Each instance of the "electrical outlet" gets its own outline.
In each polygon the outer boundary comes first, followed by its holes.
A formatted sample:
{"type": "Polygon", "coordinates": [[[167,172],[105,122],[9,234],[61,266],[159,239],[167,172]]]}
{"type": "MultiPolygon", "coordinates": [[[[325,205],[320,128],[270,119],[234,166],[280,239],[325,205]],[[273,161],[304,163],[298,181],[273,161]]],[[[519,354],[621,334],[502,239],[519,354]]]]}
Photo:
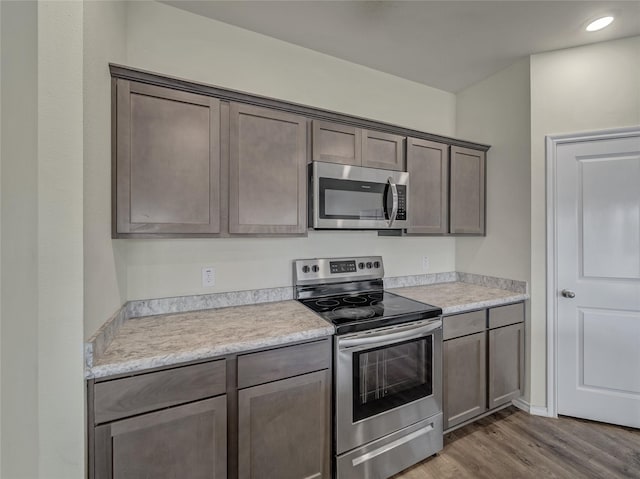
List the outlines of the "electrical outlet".
{"type": "Polygon", "coordinates": [[[422,261],[422,268],[423,272],[428,272],[429,268],[429,259],[427,256],[423,256],[422,261]]]}
{"type": "Polygon", "coordinates": [[[202,267],[202,287],[207,288],[215,286],[215,269],[212,267],[202,267]]]}

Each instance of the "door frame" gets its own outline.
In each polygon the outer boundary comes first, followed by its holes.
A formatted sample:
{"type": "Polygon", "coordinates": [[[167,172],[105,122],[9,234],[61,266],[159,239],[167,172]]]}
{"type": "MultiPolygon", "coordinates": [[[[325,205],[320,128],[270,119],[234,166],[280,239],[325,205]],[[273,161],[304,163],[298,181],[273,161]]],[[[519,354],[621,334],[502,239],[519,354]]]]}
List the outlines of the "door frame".
{"type": "Polygon", "coordinates": [[[547,415],[551,417],[557,417],[557,353],[558,349],[557,334],[557,312],[558,308],[557,281],[557,239],[556,235],[557,215],[557,178],[556,174],[557,162],[557,147],[562,144],[625,138],[640,135],[640,126],[634,126],[585,132],[545,136],[546,148],[546,286],[546,313],[547,359],[546,389],[547,415]]]}

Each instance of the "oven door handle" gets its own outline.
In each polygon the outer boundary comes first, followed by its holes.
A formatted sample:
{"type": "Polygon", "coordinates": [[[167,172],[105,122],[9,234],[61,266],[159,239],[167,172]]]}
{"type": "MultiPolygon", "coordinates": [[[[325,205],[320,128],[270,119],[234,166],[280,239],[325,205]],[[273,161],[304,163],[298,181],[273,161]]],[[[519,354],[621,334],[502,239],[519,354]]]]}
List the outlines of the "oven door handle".
{"type": "Polygon", "coordinates": [[[409,327],[394,329],[391,333],[390,330],[365,333],[338,339],[338,348],[341,350],[353,348],[362,346],[375,344],[384,345],[406,340],[414,339],[425,335],[442,327],[442,320],[431,321],[427,324],[414,325],[409,327]]]}
{"type": "Polygon", "coordinates": [[[397,186],[393,181],[393,177],[389,177],[387,181],[390,187],[390,191],[392,196],[392,211],[389,216],[388,225],[390,227],[392,226],[396,219],[399,207],[399,200],[397,186]]]}

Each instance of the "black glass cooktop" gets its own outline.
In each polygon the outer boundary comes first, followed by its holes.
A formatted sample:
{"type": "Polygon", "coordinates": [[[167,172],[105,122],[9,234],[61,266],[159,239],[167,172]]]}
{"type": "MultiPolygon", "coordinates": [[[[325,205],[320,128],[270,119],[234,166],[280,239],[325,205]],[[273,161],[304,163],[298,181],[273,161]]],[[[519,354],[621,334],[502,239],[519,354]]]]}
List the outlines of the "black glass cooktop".
{"type": "Polygon", "coordinates": [[[300,300],[302,303],[335,325],[338,334],[387,326],[423,319],[434,318],[442,314],[441,308],[416,301],[385,291],[370,291],[345,295],[345,294],[300,300]]]}

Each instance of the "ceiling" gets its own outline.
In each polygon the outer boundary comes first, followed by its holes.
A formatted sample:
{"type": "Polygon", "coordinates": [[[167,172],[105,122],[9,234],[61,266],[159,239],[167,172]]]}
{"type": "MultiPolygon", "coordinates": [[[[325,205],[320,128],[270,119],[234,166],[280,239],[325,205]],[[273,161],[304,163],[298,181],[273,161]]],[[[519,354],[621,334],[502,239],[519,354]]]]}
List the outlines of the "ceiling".
{"type": "Polygon", "coordinates": [[[201,1],[181,0],[163,2],[185,10],[381,71],[451,92],[457,92],[505,68],[518,59],[531,54],[631,36],[640,35],[640,1],[381,1],[201,1]],[[606,14],[613,14],[616,19],[613,24],[599,32],[589,33],[583,30],[588,22],[606,14]]]}

